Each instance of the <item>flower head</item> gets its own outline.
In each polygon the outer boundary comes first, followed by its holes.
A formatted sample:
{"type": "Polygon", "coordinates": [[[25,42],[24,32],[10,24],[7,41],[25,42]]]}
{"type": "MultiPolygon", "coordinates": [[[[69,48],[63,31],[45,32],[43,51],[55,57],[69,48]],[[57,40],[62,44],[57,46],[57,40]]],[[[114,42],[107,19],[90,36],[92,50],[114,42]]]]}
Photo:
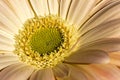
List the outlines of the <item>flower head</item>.
{"type": "Polygon", "coordinates": [[[120,80],[119,75],[120,77],[120,68],[119,70],[120,65],[119,60],[120,62],[120,36],[119,38],[120,32],[120,1],[118,0],[62,0],[1,0],[0,3],[0,80],[120,80]]]}

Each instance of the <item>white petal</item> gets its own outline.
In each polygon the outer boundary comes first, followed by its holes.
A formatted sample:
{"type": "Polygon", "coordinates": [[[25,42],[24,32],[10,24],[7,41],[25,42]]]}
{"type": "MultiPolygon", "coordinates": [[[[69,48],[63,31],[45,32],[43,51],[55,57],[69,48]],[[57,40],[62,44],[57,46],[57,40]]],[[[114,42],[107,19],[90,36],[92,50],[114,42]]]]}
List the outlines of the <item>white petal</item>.
{"type": "MultiPolygon", "coordinates": [[[[14,45],[14,40],[11,40],[10,38],[7,38],[7,37],[3,36],[3,34],[2,35],[0,34],[0,44],[5,44],[10,46],[13,46],[14,45]]],[[[8,37],[10,37],[9,35],[8,37]]],[[[1,32],[0,32],[1,33],[1,32]]],[[[7,36],[7,35],[6,35],[7,36]]]]}
{"type": "Polygon", "coordinates": [[[50,13],[48,8],[48,4],[47,0],[40,0],[44,10],[44,15],[48,15],[50,13]]]}
{"type": "Polygon", "coordinates": [[[10,51],[0,50],[0,56],[17,56],[12,52],[14,51],[10,51]]]}
{"type": "Polygon", "coordinates": [[[16,0],[12,1],[14,0],[8,0],[9,5],[11,6],[13,10],[20,19],[22,22],[23,24],[28,18],[32,18],[34,16],[29,4],[27,0],[19,0],[21,1],[16,0]]]}
{"type": "MultiPolygon", "coordinates": [[[[16,25],[21,25],[21,23],[19,19],[14,12],[13,12],[5,1],[0,1],[0,10],[1,12],[0,13],[4,15],[9,19],[16,25]]],[[[20,26],[15,26],[18,27],[20,26]]]]}
{"type": "Polygon", "coordinates": [[[0,63],[11,61],[14,61],[19,60],[18,57],[12,56],[0,56],[0,63]]]}
{"type": "Polygon", "coordinates": [[[57,0],[48,0],[49,10],[50,10],[50,14],[53,14],[58,15],[58,11],[59,5],[57,0]]]}
{"type": "Polygon", "coordinates": [[[30,80],[55,80],[52,70],[53,69],[44,69],[42,70],[36,71],[31,75],[30,80]]]}
{"type": "Polygon", "coordinates": [[[60,17],[63,17],[61,18],[66,19],[69,9],[69,8],[71,4],[71,1],[73,0],[61,0],[59,1],[60,3],[60,17]]]}
{"type": "Polygon", "coordinates": [[[110,4],[106,3],[109,1],[106,0],[106,2],[102,4],[105,4],[109,4],[105,6],[102,5],[102,7],[103,8],[99,9],[100,10],[95,13],[85,22],[80,31],[81,33],[82,34],[83,34],[89,30],[92,29],[97,26],[101,24],[115,19],[120,17],[119,15],[120,11],[120,7],[119,9],[120,5],[120,1],[119,0],[109,3],[110,4]],[[116,18],[114,17],[117,16],[116,18]]]}
{"type": "Polygon", "coordinates": [[[44,5],[40,2],[43,0],[31,0],[32,5],[35,11],[38,16],[44,16],[44,12],[45,13],[42,5],[44,5]]]}
{"type": "MultiPolygon", "coordinates": [[[[17,29],[16,25],[13,24],[7,17],[0,13],[0,22],[6,26],[7,26],[7,30],[8,29],[15,34],[16,33],[18,32],[18,27],[17,29]]],[[[2,27],[2,26],[1,25],[1,27],[2,27]]]]}
{"type": "Polygon", "coordinates": [[[15,49],[14,45],[10,45],[5,43],[0,42],[0,50],[1,50],[13,51],[15,49]]]}
{"type": "MultiPolygon", "coordinates": [[[[85,16],[89,13],[96,3],[96,0],[73,0],[70,7],[67,19],[70,23],[76,25],[77,26],[79,26],[80,23],[85,16]]],[[[76,27],[78,28],[80,27],[76,27]]]]}

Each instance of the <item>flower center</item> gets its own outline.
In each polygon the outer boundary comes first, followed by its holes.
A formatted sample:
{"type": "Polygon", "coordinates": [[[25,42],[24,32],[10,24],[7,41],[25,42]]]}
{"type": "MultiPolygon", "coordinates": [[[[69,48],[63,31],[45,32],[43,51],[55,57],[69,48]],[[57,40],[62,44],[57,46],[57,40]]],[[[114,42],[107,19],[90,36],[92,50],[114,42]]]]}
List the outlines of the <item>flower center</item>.
{"type": "Polygon", "coordinates": [[[69,56],[70,54],[70,50],[74,43],[75,43],[76,37],[72,35],[74,34],[75,36],[76,31],[73,26],[69,25],[68,24],[68,23],[57,16],[51,15],[43,17],[40,17],[42,16],[32,18],[27,20],[24,24],[23,28],[20,30],[18,35],[15,35],[15,48],[14,53],[18,55],[21,61],[25,63],[33,66],[38,69],[48,68],[51,67],[55,66],[59,63],[63,62],[65,57],[69,56]]]}
{"type": "Polygon", "coordinates": [[[32,35],[32,36],[29,43],[33,51],[35,51],[39,53],[40,55],[49,54],[49,53],[54,51],[54,50],[58,51],[58,49],[57,48],[61,46],[61,44],[63,41],[64,40],[62,35],[60,31],[61,30],[59,30],[56,28],[42,28],[38,30],[32,35]]]}

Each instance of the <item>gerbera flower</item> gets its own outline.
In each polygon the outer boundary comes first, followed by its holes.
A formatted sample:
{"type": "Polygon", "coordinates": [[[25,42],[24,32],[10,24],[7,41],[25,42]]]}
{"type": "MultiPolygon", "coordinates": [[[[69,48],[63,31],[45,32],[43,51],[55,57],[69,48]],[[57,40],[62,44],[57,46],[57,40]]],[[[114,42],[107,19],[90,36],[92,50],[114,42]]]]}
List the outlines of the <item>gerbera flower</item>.
{"type": "Polygon", "coordinates": [[[120,32],[120,0],[1,0],[0,3],[0,80],[120,80],[120,71],[119,67],[120,65],[119,61],[120,55],[119,53],[120,49],[120,40],[119,36],[120,32]]]}

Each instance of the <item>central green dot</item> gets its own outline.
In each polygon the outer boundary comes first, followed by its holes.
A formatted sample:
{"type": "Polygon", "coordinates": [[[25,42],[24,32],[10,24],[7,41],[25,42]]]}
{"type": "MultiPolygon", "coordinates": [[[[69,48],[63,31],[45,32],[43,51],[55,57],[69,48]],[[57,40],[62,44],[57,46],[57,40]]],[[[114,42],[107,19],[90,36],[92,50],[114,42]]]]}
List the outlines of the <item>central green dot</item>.
{"type": "Polygon", "coordinates": [[[63,37],[59,29],[55,28],[42,28],[33,33],[32,37],[31,38],[29,44],[30,42],[30,47],[31,47],[33,51],[37,51],[40,55],[47,54],[45,53],[50,54],[48,53],[55,51],[53,50],[57,50],[58,47],[60,47],[63,41],[63,37]]]}

